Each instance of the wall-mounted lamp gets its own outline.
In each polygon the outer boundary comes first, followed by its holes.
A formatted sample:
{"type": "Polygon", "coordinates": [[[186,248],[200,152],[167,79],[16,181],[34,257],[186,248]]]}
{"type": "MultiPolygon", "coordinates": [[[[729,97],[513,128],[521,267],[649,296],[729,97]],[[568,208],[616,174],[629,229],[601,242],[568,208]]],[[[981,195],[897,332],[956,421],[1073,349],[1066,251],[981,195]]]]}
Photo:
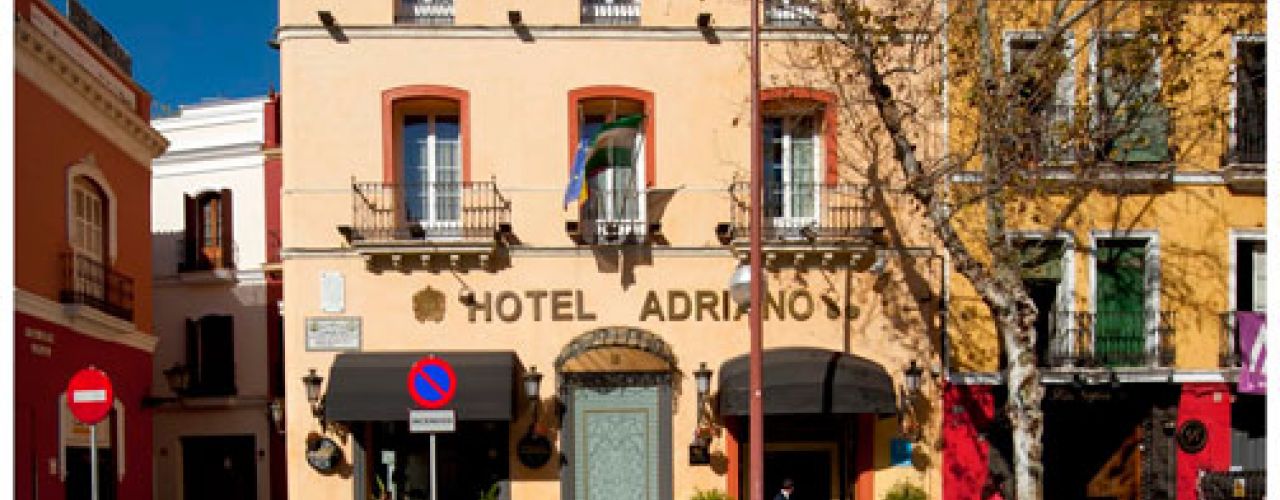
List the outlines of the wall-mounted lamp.
{"type": "Polygon", "coordinates": [[[689,448],[689,465],[710,464],[710,455],[709,451],[711,439],[710,429],[704,423],[704,402],[710,391],[711,380],[713,373],[707,366],[705,362],[701,362],[699,368],[693,372],[697,393],[697,405],[695,409],[696,421],[694,436],[689,448]]]}
{"type": "Polygon", "coordinates": [[[283,404],[279,398],[274,398],[267,404],[267,414],[277,434],[283,435],[285,431],[283,411],[283,404]]]}
{"type": "Polygon", "coordinates": [[[313,416],[322,417],[324,413],[324,407],[320,392],[324,378],[316,373],[315,369],[311,368],[308,375],[301,377],[305,387],[307,399],[312,408],[313,416]]]}
{"type": "Polygon", "coordinates": [[[530,435],[534,435],[539,421],[540,393],[540,383],[544,375],[537,371],[536,366],[531,366],[529,371],[525,373],[522,379],[526,395],[533,408],[533,412],[528,433],[530,435]]]}
{"type": "Polygon", "coordinates": [[[908,395],[913,396],[918,396],[920,392],[921,377],[924,371],[918,365],[916,361],[912,360],[908,368],[904,369],[904,385],[908,395]]]}
{"type": "Polygon", "coordinates": [[[508,20],[510,25],[514,27],[522,24],[522,12],[519,10],[509,10],[507,13],[508,20]]]}
{"type": "Polygon", "coordinates": [[[182,397],[186,394],[189,388],[189,372],[185,365],[176,361],[171,367],[162,371],[169,389],[175,396],[168,397],[156,396],[144,396],[142,402],[143,406],[149,408],[156,407],[162,404],[180,401],[182,397]]]}
{"type": "Polygon", "coordinates": [[[710,28],[712,19],[712,14],[703,12],[696,15],[696,24],[699,29],[706,29],[710,28]]]}
{"type": "Polygon", "coordinates": [[[701,408],[701,401],[709,394],[711,379],[713,372],[707,366],[705,362],[701,362],[698,370],[695,370],[693,374],[695,379],[698,397],[700,401],[699,405],[701,408]]]}

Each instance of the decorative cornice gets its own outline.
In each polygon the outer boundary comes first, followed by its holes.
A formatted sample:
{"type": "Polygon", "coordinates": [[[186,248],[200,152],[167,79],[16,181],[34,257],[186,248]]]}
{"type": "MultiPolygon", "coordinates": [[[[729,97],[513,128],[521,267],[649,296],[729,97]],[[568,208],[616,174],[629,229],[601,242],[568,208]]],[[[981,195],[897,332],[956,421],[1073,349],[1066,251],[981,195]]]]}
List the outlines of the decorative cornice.
{"type": "Polygon", "coordinates": [[[158,340],[155,336],[139,331],[134,324],[108,315],[89,306],[77,304],[61,304],[36,294],[15,287],[14,292],[14,309],[18,312],[65,327],[77,333],[96,340],[114,343],[152,353],[158,340]]]}
{"type": "MultiPolygon", "coordinates": [[[[569,25],[546,25],[542,26],[528,26],[534,39],[586,39],[707,41],[707,36],[697,27],[593,26],[569,25]]],[[[343,34],[352,39],[517,39],[516,35],[509,25],[477,26],[390,25],[346,25],[342,27],[343,34]]],[[[762,30],[761,39],[767,41],[789,40],[798,41],[834,40],[833,33],[822,29],[783,28],[762,30]]],[[[332,36],[323,26],[287,25],[277,28],[276,41],[295,39],[328,39],[332,36]]],[[[749,27],[718,27],[713,31],[717,40],[749,41],[749,27]]]]}
{"type": "Polygon", "coordinates": [[[29,53],[34,60],[59,77],[64,83],[87,101],[106,118],[116,124],[120,130],[143,146],[151,156],[140,162],[149,169],[151,160],[163,153],[168,146],[168,141],[144,119],[137,116],[136,112],[115,97],[94,77],[44,35],[33,29],[22,18],[15,18],[14,29],[17,49],[29,53]]]}

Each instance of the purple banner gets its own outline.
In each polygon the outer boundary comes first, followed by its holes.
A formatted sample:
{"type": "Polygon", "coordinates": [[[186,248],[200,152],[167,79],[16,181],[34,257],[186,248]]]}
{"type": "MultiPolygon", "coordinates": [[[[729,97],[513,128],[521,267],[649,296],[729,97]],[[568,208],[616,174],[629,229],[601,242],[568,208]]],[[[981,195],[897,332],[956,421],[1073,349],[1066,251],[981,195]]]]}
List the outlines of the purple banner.
{"type": "Polygon", "coordinates": [[[1237,335],[1240,349],[1241,369],[1238,380],[1238,389],[1239,393],[1260,394],[1266,394],[1266,380],[1265,376],[1266,358],[1266,318],[1265,313],[1257,312],[1236,312],[1237,335]]]}

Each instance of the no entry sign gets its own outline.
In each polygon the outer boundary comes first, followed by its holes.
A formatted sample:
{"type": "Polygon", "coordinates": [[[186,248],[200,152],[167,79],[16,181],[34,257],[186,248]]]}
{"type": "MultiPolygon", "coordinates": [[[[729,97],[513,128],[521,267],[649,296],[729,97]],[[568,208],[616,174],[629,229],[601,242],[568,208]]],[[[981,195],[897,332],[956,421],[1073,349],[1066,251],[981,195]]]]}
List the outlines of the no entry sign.
{"type": "Polygon", "coordinates": [[[114,400],[112,383],[105,373],[93,367],[88,367],[78,371],[69,381],[66,390],[68,408],[75,417],[81,422],[88,425],[95,425],[107,416],[114,400]]]}
{"type": "Polygon", "coordinates": [[[408,392],[419,406],[428,409],[440,408],[448,404],[453,398],[456,388],[456,377],[453,368],[441,358],[427,357],[421,359],[413,364],[409,371],[407,381],[408,392]]]}

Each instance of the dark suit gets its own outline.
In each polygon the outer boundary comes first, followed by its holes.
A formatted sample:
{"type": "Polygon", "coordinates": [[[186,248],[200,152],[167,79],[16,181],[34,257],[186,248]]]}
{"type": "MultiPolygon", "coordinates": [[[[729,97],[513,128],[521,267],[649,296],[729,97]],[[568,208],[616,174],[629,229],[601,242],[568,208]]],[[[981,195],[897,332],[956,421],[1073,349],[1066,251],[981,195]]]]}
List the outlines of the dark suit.
{"type": "Polygon", "coordinates": [[[794,493],[792,493],[790,499],[785,495],[781,492],[779,492],[774,498],[773,500],[788,500],[793,499],[795,498],[794,493]]]}

